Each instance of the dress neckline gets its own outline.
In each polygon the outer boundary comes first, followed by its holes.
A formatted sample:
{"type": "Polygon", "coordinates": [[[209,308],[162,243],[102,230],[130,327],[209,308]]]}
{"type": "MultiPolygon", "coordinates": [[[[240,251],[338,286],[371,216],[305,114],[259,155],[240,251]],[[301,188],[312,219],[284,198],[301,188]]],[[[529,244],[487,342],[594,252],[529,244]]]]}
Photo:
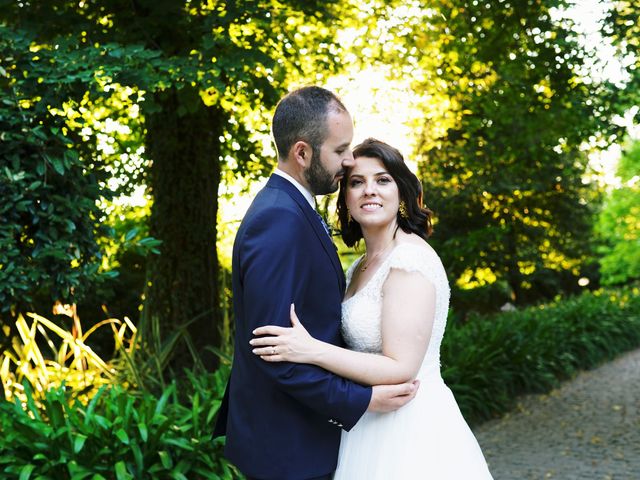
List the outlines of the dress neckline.
{"type": "MultiPolygon", "coordinates": [[[[368,288],[379,273],[393,257],[394,254],[399,247],[422,248],[422,247],[412,242],[401,242],[394,246],[375,272],[367,282],[359,289],[350,296],[350,297],[343,299],[342,303],[344,304],[350,301],[355,297],[368,288]]],[[[350,268],[352,268],[351,274],[347,277],[347,290],[353,276],[353,270],[359,267],[359,266],[364,256],[363,254],[350,268]]],[[[429,243],[424,241],[428,248],[430,248],[429,243]]]]}
{"type": "MultiPolygon", "coordinates": [[[[386,264],[392,257],[396,249],[400,246],[406,243],[398,243],[391,249],[386,257],[382,263],[378,267],[374,273],[367,281],[363,286],[353,293],[350,297],[343,299],[343,304],[346,303],[368,288],[371,283],[383,268],[386,264]]],[[[353,271],[359,267],[365,255],[362,255],[354,265],[348,282],[350,285],[353,275],[353,271]]]]}

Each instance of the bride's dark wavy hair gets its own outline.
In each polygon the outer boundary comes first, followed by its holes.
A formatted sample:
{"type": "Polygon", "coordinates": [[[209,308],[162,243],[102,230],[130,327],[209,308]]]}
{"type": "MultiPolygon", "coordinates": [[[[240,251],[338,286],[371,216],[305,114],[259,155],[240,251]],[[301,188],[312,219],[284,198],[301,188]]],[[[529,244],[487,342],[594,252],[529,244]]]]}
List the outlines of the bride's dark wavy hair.
{"type": "MultiPolygon", "coordinates": [[[[405,202],[407,210],[407,218],[402,217],[398,211],[397,218],[398,225],[405,233],[414,233],[426,240],[432,233],[432,212],[422,205],[422,188],[421,183],[415,175],[408,168],[401,153],[395,148],[381,141],[372,138],[368,138],[353,149],[354,158],[366,156],[379,159],[392,177],[398,186],[400,202],[405,202]]],[[[338,219],[342,237],[346,245],[351,247],[363,237],[360,224],[353,220],[349,221],[349,216],[346,204],[346,192],[350,170],[346,174],[340,181],[340,189],[337,202],[338,219]]]]}

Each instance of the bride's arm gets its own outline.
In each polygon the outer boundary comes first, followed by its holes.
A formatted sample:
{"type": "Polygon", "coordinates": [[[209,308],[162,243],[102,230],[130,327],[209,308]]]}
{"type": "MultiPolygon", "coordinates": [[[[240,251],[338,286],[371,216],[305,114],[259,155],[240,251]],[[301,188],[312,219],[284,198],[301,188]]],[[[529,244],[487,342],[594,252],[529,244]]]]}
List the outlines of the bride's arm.
{"type": "Polygon", "coordinates": [[[314,364],[341,376],[363,384],[373,385],[402,383],[412,380],[416,376],[427,348],[431,334],[435,310],[435,289],[432,283],[421,274],[392,268],[383,286],[382,319],[382,355],[353,351],[317,340],[310,336],[292,311],[292,328],[272,326],[260,327],[253,332],[261,338],[254,338],[250,343],[255,347],[254,352],[259,355],[266,361],[285,361],[314,364]]]}

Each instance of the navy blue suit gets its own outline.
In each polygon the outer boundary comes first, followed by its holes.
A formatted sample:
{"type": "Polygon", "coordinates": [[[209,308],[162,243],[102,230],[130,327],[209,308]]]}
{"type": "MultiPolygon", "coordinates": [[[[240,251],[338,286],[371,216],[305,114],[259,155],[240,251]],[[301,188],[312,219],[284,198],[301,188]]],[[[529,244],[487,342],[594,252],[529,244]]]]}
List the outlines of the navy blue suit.
{"type": "Polygon", "coordinates": [[[335,249],[318,216],[301,193],[287,180],[274,174],[254,200],[238,230],[233,249],[233,296],[236,326],[234,359],[229,383],[216,428],[216,434],[226,434],[225,455],[246,475],[260,479],[299,480],[323,476],[335,470],[341,429],[350,430],[365,411],[371,398],[371,389],[344,379],[316,366],[286,362],[269,363],[254,355],[249,344],[254,328],[268,324],[290,326],[289,312],[290,304],[295,302],[297,314],[312,337],[337,345],[344,344],[340,332],[341,303],[345,288],[344,275],[335,249]]]}

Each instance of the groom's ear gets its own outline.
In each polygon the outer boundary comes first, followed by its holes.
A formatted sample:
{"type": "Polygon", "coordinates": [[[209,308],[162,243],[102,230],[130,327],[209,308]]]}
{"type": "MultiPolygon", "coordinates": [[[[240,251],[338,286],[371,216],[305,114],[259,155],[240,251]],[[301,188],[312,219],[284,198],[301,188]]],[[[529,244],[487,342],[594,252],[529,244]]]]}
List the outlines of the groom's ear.
{"type": "Polygon", "coordinates": [[[310,164],[312,155],[312,151],[311,146],[307,143],[303,141],[298,141],[293,145],[292,150],[293,156],[296,164],[303,168],[307,168],[310,164]]]}

